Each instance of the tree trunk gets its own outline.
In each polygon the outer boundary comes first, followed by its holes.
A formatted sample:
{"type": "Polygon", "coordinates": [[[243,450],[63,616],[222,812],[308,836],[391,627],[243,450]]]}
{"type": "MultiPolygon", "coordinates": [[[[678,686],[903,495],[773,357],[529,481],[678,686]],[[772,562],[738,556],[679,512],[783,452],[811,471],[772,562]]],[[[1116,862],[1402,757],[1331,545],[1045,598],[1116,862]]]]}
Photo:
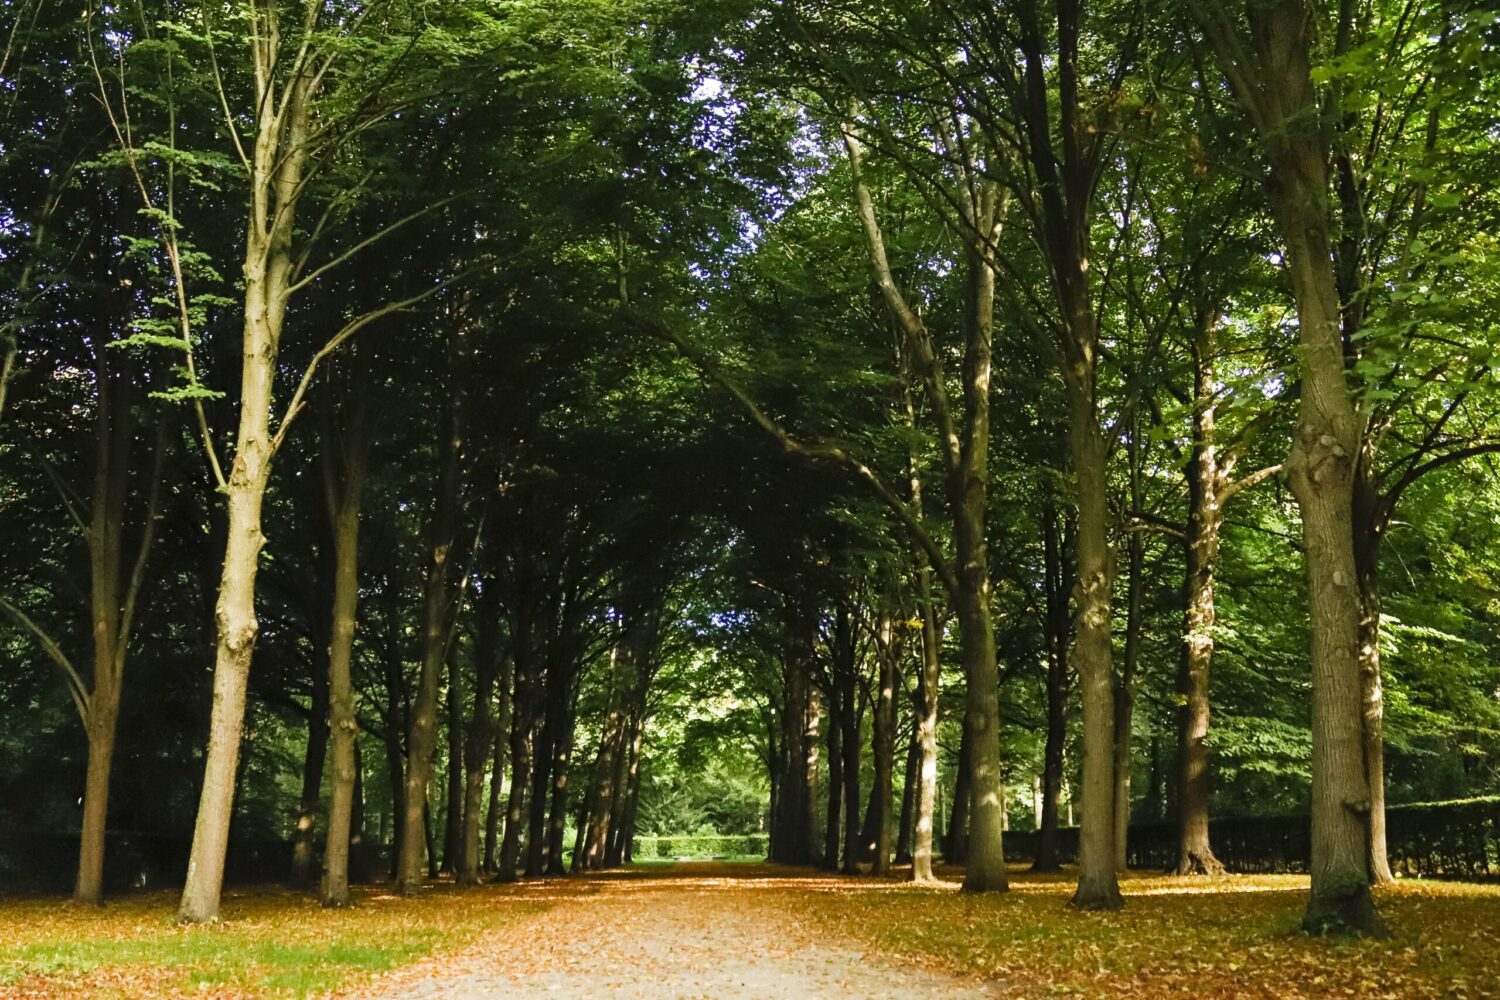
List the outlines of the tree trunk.
{"type": "Polygon", "coordinates": [[[806,742],[806,731],[811,699],[810,682],[810,666],[815,618],[788,610],[787,614],[784,661],[784,683],[781,722],[781,769],[775,823],[775,860],[787,864],[808,864],[811,860],[812,842],[812,804],[808,776],[809,747],[806,742]]]}
{"type": "Polygon", "coordinates": [[[261,509],[269,473],[270,451],[269,415],[275,335],[263,302],[264,259],[250,255],[246,263],[246,309],[239,435],[227,488],[228,534],[216,606],[216,642],[212,708],[201,790],[179,916],[184,922],[201,923],[217,920],[233,806],[250,665],[259,627],[255,611],[255,584],[264,537],[261,533],[261,509]]]}
{"type": "Polygon", "coordinates": [[[640,692],[631,715],[627,774],[625,778],[626,800],[617,822],[612,818],[610,840],[604,866],[612,868],[631,861],[636,813],[639,793],[641,768],[640,761],[644,731],[644,693],[640,692]]]}
{"type": "Polygon", "coordinates": [[[481,866],[481,825],[485,791],[485,770],[496,744],[496,730],[492,710],[496,680],[501,672],[502,652],[499,647],[499,617],[498,582],[488,575],[481,588],[477,604],[476,643],[476,681],[474,709],[464,748],[464,780],[462,806],[462,828],[458,856],[460,860],[455,872],[457,884],[470,885],[479,883],[481,866]]]}
{"type": "MultiPolygon", "coordinates": [[[[1008,873],[1003,852],[1004,800],[1000,762],[998,674],[992,617],[986,518],[988,510],[988,465],[994,288],[993,245],[983,245],[968,251],[969,339],[964,368],[964,393],[966,409],[966,441],[960,463],[950,478],[950,501],[955,514],[954,537],[957,591],[953,596],[959,622],[961,655],[966,681],[970,798],[964,892],[1007,891],[1008,873]]],[[[998,232],[997,211],[992,203],[984,212],[979,231],[991,236],[998,232]]],[[[996,195],[987,186],[987,202],[996,195]]]]}
{"type": "MultiPolygon", "coordinates": [[[[1132,721],[1135,683],[1141,642],[1144,559],[1144,537],[1138,530],[1128,536],[1128,580],[1126,630],[1121,669],[1115,694],[1114,799],[1114,818],[1113,827],[1115,865],[1119,872],[1128,870],[1128,835],[1130,816],[1132,765],[1132,721]]],[[[1139,426],[1132,426],[1127,444],[1129,463],[1130,501],[1132,510],[1140,510],[1143,506],[1141,465],[1142,461],[1139,426]]]]}
{"type": "Polygon", "coordinates": [[[273,10],[261,26],[272,40],[255,50],[258,69],[250,208],[242,273],[244,310],[238,421],[233,461],[221,487],[227,507],[227,539],[215,611],[216,641],[212,707],[203,779],[179,915],[184,922],[205,923],[217,919],[234,799],[250,665],[259,629],[254,597],[263,537],[262,507],[275,448],[270,429],[273,385],[280,337],[292,283],[291,247],[303,177],[312,100],[321,76],[306,72],[306,64],[285,83],[281,95],[275,95],[274,63],[279,45],[273,10]]]}
{"type": "Polygon", "coordinates": [[[322,780],[329,742],[329,688],[328,667],[325,660],[332,636],[325,633],[325,627],[320,625],[314,643],[312,690],[308,722],[308,735],[303,765],[298,817],[294,832],[292,876],[295,885],[309,885],[313,881],[315,868],[316,821],[321,805],[322,780]]]}
{"type": "Polygon", "coordinates": [[[1211,774],[1206,740],[1210,729],[1210,674],[1214,648],[1215,603],[1214,590],[1220,543],[1222,474],[1219,467],[1214,435],[1215,421],[1213,362],[1216,352],[1216,313],[1210,310],[1200,317],[1193,352],[1194,369],[1192,451],[1186,470],[1189,508],[1186,538],[1186,609],[1185,640],[1178,681],[1178,807],[1179,853],[1176,875],[1221,874],[1224,868],[1211,849],[1209,827],[1209,790],[1211,774]]]}
{"type": "Polygon", "coordinates": [[[828,777],[825,816],[823,853],[821,867],[831,871],[837,871],[839,866],[840,826],[842,799],[844,787],[842,745],[842,707],[837,681],[831,681],[828,693],[828,722],[826,735],[828,763],[828,777]]]}
{"type": "Polygon", "coordinates": [[[1285,465],[1288,484],[1301,512],[1312,638],[1312,788],[1311,889],[1304,925],[1311,933],[1384,933],[1369,887],[1371,792],[1367,775],[1363,710],[1366,689],[1360,674],[1360,605],[1353,539],[1353,469],[1364,431],[1347,382],[1337,286],[1331,255],[1327,137],[1304,123],[1324,120],[1311,69],[1315,14],[1303,0],[1247,5],[1249,32],[1238,29],[1216,6],[1196,5],[1191,8],[1267,152],[1269,197],[1284,239],[1286,265],[1297,306],[1300,354],[1299,421],[1285,465]]]}
{"type": "Polygon", "coordinates": [[[463,817],[466,786],[464,763],[467,743],[464,737],[461,674],[460,664],[455,647],[450,643],[447,659],[446,725],[447,739],[443,861],[441,871],[457,874],[463,867],[464,823],[463,817]]]}
{"type": "Polygon", "coordinates": [[[428,557],[422,613],[423,640],[421,668],[409,722],[401,845],[395,890],[402,895],[413,895],[422,888],[427,797],[438,733],[438,703],[442,671],[449,652],[450,631],[453,626],[453,570],[450,563],[455,536],[459,486],[458,460],[461,443],[460,403],[457,383],[458,333],[449,337],[450,386],[438,433],[438,472],[432,517],[427,530],[428,557]]]}
{"type": "Polygon", "coordinates": [[[920,752],[919,733],[914,725],[911,737],[908,742],[903,775],[902,792],[896,826],[895,863],[899,865],[912,863],[913,811],[915,807],[916,789],[920,752]]]}
{"type": "Polygon", "coordinates": [[[872,803],[873,835],[867,839],[872,849],[872,876],[885,876],[890,874],[893,801],[892,781],[893,777],[896,713],[895,690],[898,680],[898,642],[892,615],[884,611],[877,626],[879,637],[877,653],[878,673],[872,733],[873,778],[872,803]]]}
{"type": "Polygon", "coordinates": [[[546,867],[547,825],[551,770],[554,761],[553,750],[556,734],[556,712],[551,706],[551,700],[557,697],[553,684],[549,682],[541,700],[543,706],[542,719],[533,742],[531,758],[531,783],[525,859],[523,874],[531,878],[544,874],[546,867]]]}
{"type": "Polygon", "coordinates": [[[498,868],[499,842],[505,783],[505,772],[507,734],[502,730],[497,732],[493,745],[488,800],[485,817],[485,829],[483,855],[483,865],[485,873],[494,874],[498,868]]]}
{"type": "Polygon", "coordinates": [[[329,475],[326,493],[333,513],[334,535],[334,577],[329,654],[329,725],[332,747],[332,784],[320,896],[325,907],[349,906],[349,847],[358,830],[353,815],[359,771],[356,757],[358,728],[352,670],[358,599],[358,540],[364,469],[364,438],[356,418],[351,416],[345,428],[341,482],[329,475]]]}
{"type": "Polygon", "coordinates": [[[601,735],[600,747],[596,760],[594,778],[589,794],[590,806],[587,817],[582,857],[575,856],[574,868],[599,869],[604,866],[611,815],[623,793],[619,786],[620,760],[624,752],[627,693],[633,688],[633,648],[622,636],[613,653],[609,700],[601,735]]]}
{"type": "Polygon", "coordinates": [[[1053,872],[1062,869],[1058,842],[1066,733],[1066,703],[1068,683],[1068,650],[1072,627],[1068,609],[1068,594],[1073,576],[1069,551],[1071,524],[1063,522],[1049,496],[1044,509],[1044,623],[1047,649],[1046,700],[1047,719],[1041,788],[1041,812],[1038,827],[1037,853],[1032,868],[1036,872],[1053,872]]]}
{"type": "MultiPolygon", "coordinates": [[[[1369,818],[1372,799],[1366,769],[1364,720],[1365,688],[1359,668],[1360,606],[1352,524],[1353,462],[1362,434],[1345,379],[1335,288],[1329,256],[1326,167],[1320,150],[1308,142],[1290,143],[1277,162],[1274,200],[1282,221],[1299,318],[1303,380],[1299,426],[1286,464],[1289,484],[1301,511],[1313,640],[1312,887],[1304,925],[1312,932],[1384,933],[1369,890],[1369,818]]],[[[1307,17],[1296,3],[1297,18],[1307,17]]],[[[1305,107],[1314,106],[1309,92],[1305,107]]]]}
{"type": "Polygon", "coordinates": [[[506,818],[496,877],[502,881],[513,881],[518,877],[521,849],[521,828],[526,816],[525,800],[530,781],[530,737],[527,726],[517,723],[513,727],[510,739],[511,781],[507,805],[506,818]]]}
{"type": "Polygon", "coordinates": [[[1075,585],[1076,620],[1074,654],[1082,696],[1082,812],[1079,836],[1079,884],[1071,903],[1079,908],[1116,909],[1122,905],[1116,876],[1114,846],[1114,670],[1112,665],[1111,598],[1114,576],[1114,556],[1109,543],[1105,448],[1094,401],[1092,364],[1083,364],[1083,352],[1068,361],[1066,383],[1070,415],[1069,441],[1077,484],[1077,543],[1078,579],[1075,585]]]}
{"type": "MultiPolygon", "coordinates": [[[[546,866],[546,873],[550,875],[565,875],[564,856],[564,845],[571,760],[576,721],[576,689],[571,696],[564,698],[553,748],[553,756],[546,866]]],[[[573,672],[570,668],[566,676],[565,692],[573,688],[573,672]]]]}
{"type": "Polygon", "coordinates": [[[918,882],[934,881],[933,863],[938,757],[937,733],[940,674],[940,637],[931,589],[930,570],[924,567],[918,571],[918,595],[922,625],[922,670],[918,678],[915,728],[918,753],[918,782],[912,863],[912,880],[918,882]]]}
{"type": "Polygon", "coordinates": [[[1381,625],[1381,595],[1378,570],[1379,549],[1387,518],[1366,460],[1362,460],[1356,472],[1352,508],[1355,558],[1359,600],[1359,662],[1361,681],[1364,759],[1370,802],[1368,821],[1369,851],[1369,875],[1373,885],[1389,884],[1394,881],[1387,851],[1383,719],[1383,688],[1380,647],[1381,625]]]}
{"type": "Polygon", "coordinates": [[[388,632],[384,659],[387,700],[383,738],[388,779],[391,786],[392,816],[392,857],[390,872],[393,883],[399,873],[404,829],[405,799],[403,734],[407,728],[404,695],[405,680],[401,653],[399,616],[393,608],[387,608],[388,632]]]}
{"type": "Polygon", "coordinates": [[[943,859],[949,864],[962,865],[966,863],[968,850],[968,831],[972,785],[970,779],[970,758],[968,747],[971,738],[968,725],[963,725],[961,735],[953,796],[943,859]]]}
{"type": "Polygon", "coordinates": [[[97,679],[89,700],[88,725],[88,758],[83,805],[79,863],[73,898],[79,902],[98,905],[103,903],[104,866],[109,788],[118,715],[119,689],[109,682],[101,685],[97,679]]]}

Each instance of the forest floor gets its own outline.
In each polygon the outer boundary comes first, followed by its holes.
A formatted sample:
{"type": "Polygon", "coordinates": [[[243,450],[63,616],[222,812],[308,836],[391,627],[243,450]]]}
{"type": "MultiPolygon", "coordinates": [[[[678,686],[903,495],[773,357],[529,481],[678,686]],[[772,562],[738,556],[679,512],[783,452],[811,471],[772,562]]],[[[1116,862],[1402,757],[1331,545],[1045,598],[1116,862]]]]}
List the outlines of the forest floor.
{"type": "Polygon", "coordinates": [[[1322,941],[1296,931],[1307,888],[1305,876],[1244,876],[1191,880],[1136,874],[1125,879],[1126,910],[1116,914],[1069,911],[1070,878],[1016,873],[1011,893],[975,897],[957,893],[957,872],[945,872],[943,886],[917,888],[896,880],[856,879],[759,864],[642,865],[616,873],[461,889],[441,884],[417,899],[402,899],[375,888],[360,890],[354,910],[323,911],[310,896],[276,889],[231,893],[217,926],[182,928],[173,922],[175,897],[163,892],[125,896],[100,909],[41,899],[0,900],[0,996],[199,997],[336,996],[369,998],[444,997],[856,998],[1099,997],[1500,997],[1500,884],[1405,882],[1380,893],[1379,904],[1393,935],[1384,941],[1322,941]]]}

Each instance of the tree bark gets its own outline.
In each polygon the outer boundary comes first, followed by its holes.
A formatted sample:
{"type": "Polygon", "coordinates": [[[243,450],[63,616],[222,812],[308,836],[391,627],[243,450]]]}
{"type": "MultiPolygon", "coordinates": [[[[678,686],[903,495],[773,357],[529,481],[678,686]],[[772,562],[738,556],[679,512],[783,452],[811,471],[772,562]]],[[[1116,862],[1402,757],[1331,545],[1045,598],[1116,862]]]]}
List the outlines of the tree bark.
{"type": "Polygon", "coordinates": [[[1053,872],[1061,869],[1058,841],[1066,732],[1066,703],[1068,683],[1068,650],[1072,629],[1068,606],[1068,595],[1073,577],[1070,554],[1071,518],[1065,525],[1049,495],[1044,508],[1044,623],[1047,651],[1046,686],[1046,731],[1041,788],[1041,813],[1038,825],[1037,853],[1032,868],[1035,872],[1053,872]]]}
{"type": "MultiPolygon", "coordinates": [[[[358,729],[352,671],[358,600],[358,543],[366,451],[360,386],[356,385],[349,401],[339,451],[342,461],[336,464],[324,456],[325,495],[331,510],[334,533],[334,573],[329,654],[329,726],[332,748],[332,782],[320,896],[325,907],[350,906],[349,877],[350,842],[358,831],[353,815],[359,771],[356,757],[358,729]]],[[[325,452],[330,443],[325,436],[325,452]]]]}
{"type": "Polygon", "coordinates": [[[868,839],[872,849],[871,876],[886,876],[890,874],[893,801],[892,785],[894,765],[896,711],[895,690],[898,680],[899,641],[896,634],[893,614],[888,610],[881,612],[877,625],[877,661],[878,667],[872,736],[873,776],[872,813],[873,836],[868,839]]]}
{"type": "Polygon", "coordinates": [[[1387,850],[1383,718],[1383,688],[1380,647],[1381,627],[1381,593],[1379,579],[1379,549],[1389,516],[1373,478],[1372,459],[1367,456],[1368,448],[1361,455],[1353,488],[1353,540],[1360,611],[1358,644],[1362,702],[1364,761],[1370,800],[1368,819],[1369,875],[1372,885],[1388,884],[1394,881],[1387,850]]]}
{"type": "Polygon", "coordinates": [[[1215,603],[1214,590],[1222,515],[1220,494],[1223,479],[1216,452],[1213,360],[1216,354],[1216,312],[1207,310],[1200,316],[1193,351],[1193,399],[1192,450],[1186,470],[1189,506],[1186,539],[1186,609],[1185,638],[1178,681],[1178,813],[1179,853],[1176,875],[1221,874],[1224,869],[1211,848],[1209,826],[1210,763],[1206,740],[1210,729],[1210,673],[1214,648],[1215,603]]]}
{"type": "Polygon", "coordinates": [[[1353,540],[1353,468],[1364,432],[1346,380],[1337,285],[1332,263],[1326,138],[1308,123],[1320,121],[1320,108],[1311,70],[1315,13],[1304,0],[1281,0],[1246,7],[1250,31],[1241,31],[1222,7],[1196,2],[1192,9],[1263,145],[1270,170],[1268,194],[1284,238],[1286,262],[1298,313],[1301,387],[1299,421],[1285,466],[1288,483],[1301,512],[1312,634],[1313,708],[1311,889],[1304,925],[1311,933],[1385,933],[1369,889],[1369,819],[1371,795],[1366,769],[1359,648],[1360,603],[1353,540]]]}
{"type": "MultiPolygon", "coordinates": [[[[438,469],[433,510],[427,530],[427,562],[422,613],[423,638],[421,667],[409,721],[406,775],[404,785],[401,846],[395,889],[401,896],[419,893],[423,880],[427,798],[437,737],[439,691],[443,666],[447,660],[454,617],[452,551],[455,542],[459,487],[459,453],[461,446],[461,413],[456,382],[451,381],[438,432],[438,469]]],[[[458,333],[449,338],[450,380],[457,379],[458,333]]]]}
{"type": "Polygon", "coordinates": [[[952,802],[945,845],[944,859],[948,864],[961,865],[966,864],[968,849],[968,831],[972,785],[970,778],[968,744],[971,737],[966,724],[962,729],[952,802]]]}
{"type": "Polygon", "coordinates": [[[937,733],[940,674],[940,636],[932,592],[929,569],[918,569],[918,599],[922,625],[922,669],[918,678],[915,721],[918,756],[918,782],[912,858],[912,880],[918,882],[934,881],[933,863],[938,757],[937,733]]]}
{"type": "Polygon", "coordinates": [[[609,701],[601,733],[600,749],[596,759],[594,779],[589,795],[591,804],[587,819],[587,831],[582,858],[574,857],[574,868],[599,869],[604,866],[611,815],[623,794],[619,781],[621,770],[619,764],[625,748],[626,701],[634,683],[633,648],[623,634],[615,647],[611,673],[609,701]]]}
{"type": "Polygon", "coordinates": [[[467,743],[464,733],[461,677],[462,671],[456,649],[451,642],[447,659],[447,689],[445,697],[447,742],[443,850],[442,871],[457,874],[464,866],[463,850],[464,842],[464,811],[466,787],[464,768],[467,743]]]}
{"type": "Polygon", "coordinates": [[[312,691],[309,710],[307,743],[304,757],[298,815],[294,831],[292,877],[294,884],[307,886],[314,879],[315,863],[316,820],[321,807],[322,782],[329,742],[329,687],[327,655],[332,636],[321,624],[314,640],[312,691]]]}
{"type": "MultiPolygon", "coordinates": [[[[279,40],[274,24],[259,24],[268,36],[253,48],[257,62],[255,129],[251,158],[251,200],[243,268],[244,308],[238,424],[233,461],[223,487],[227,510],[227,538],[215,612],[216,640],[212,708],[203,778],[179,916],[185,922],[202,923],[217,920],[234,798],[250,666],[259,629],[254,598],[262,545],[262,507],[275,446],[270,429],[273,384],[280,337],[292,283],[291,244],[302,183],[312,97],[318,81],[300,55],[295,61],[281,96],[274,93],[279,40]]],[[[274,23],[274,9],[263,16],[274,23]]]]}
{"type": "Polygon", "coordinates": [[[907,742],[907,749],[903,771],[902,793],[896,822],[895,863],[899,865],[911,863],[913,859],[912,846],[913,825],[920,752],[919,733],[914,725],[911,738],[907,742]]]}
{"type": "Polygon", "coordinates": [[[565,873],[563,849],[567,816],[570,771],[576,722],[576,686],[574,682],[574,670],[570,664],[566,675],[553,750],[549,822],[547,840],[546,873],[550,875],[561,875],[565,873]]]}
{"type": "Polygon", "coordinates": [[[964,240],[967,289],[962,383],[964,406],[961,432],[950,404],[941,365],[924,322],[907,304],[893,277],[871,197],[860,176],[860,144],[848,128],[843,134],[853,177],[856,206],[870,254],[874,278],[890,314],[898,322],[924,382],[939,427],[945,462],[945,484],[953,525],[953,557],[951,564],[928,552],[928,558],[950,592],[959,623],[960,655],[965,675],[967,704],[964,721],[970,794],[964,891],[1003,891],[1009,887],[1002,842],[1003,797],[999,753],[999,694],[992,619],[986,520],[988,509],[988,467],[995,277],[994,252],[1007,204],[994,184],[971,162],[971,189],[959,235],[964,240]]]}
{"type": "MultiPolygon", "coordinates": [[[[97,905],[103,902],[104,872],[109,791],[125,666],[137,603],[145,578],[146,563],[154,540],[168,423],[161,416],[139,541],[129,578],[123,578],[123,524],[129,484],[129,449],[132,432],[127,384],[113,365],[107,348],[96,348],[97,398],[94,483],[88,538],[90,565],[93,670],[92,689],[85,694],[70,664],[67,669],[88,742],[88,751],[78,865],[73,898],[79,902],[97,905]]],[[[45,639],[55,658],[67,662],[54,641],[45,639]]],[[[32,626],[40,640],[43,634],[32,626]]]]}
{"type": "MultiPolygon", "coordinates": [[[[1126,630],[1121,669],[1115,693],[1114,805],[1115,812],[1113,826],[1115,863],[1119,872],[1128,870],[1128,845],[1133,757],[1132,748],[1132,724],[1134,692],[1142,634],[1142,606],[1144,586],[1144,536],[1136,530],[1128,535],[1128,580],[1126,630]]],[[[1143,505],[1141,444],[1138,425],[1132,425],[1127,443],[1129,463],[1129,486],[1131,510],[1140,510],[1143,505]]]]}
{"type": "Polygon", "coordinates": [[[464,749],[465,770],[462,809],[462,829],[456,880],[461,885],[477,884],[480,878],[481,864],[481,824],[485,790],[485,771],[497,742],[496,726],[492,710],[496,681],[501,672],[502,653],[499,641],[499,618],[498,583],[490,575],[482,585],[477,604],[475,705],[464,749]]]}
{"type": "Polygon", "coordinates": [[[838,686],[831,675],[827,693],[828,721],[826,736],[828,764],[828,777],[825,816],[823,853],[820,867],[836,872],[839,867],[839,852],[841,837],[842,798],[843,794],[842,717],[838,686]]]}

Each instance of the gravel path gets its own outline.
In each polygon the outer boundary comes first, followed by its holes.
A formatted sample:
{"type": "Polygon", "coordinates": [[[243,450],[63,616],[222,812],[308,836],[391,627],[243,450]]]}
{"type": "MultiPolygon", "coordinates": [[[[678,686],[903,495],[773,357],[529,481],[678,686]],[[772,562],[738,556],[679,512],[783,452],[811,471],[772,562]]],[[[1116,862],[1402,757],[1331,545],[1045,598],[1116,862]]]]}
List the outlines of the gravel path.
{"type": "Polygon", "coordinates": [[[552,907],[461,953],[430,959],[389,975],[358,996],[369,998],[456,997],[580,998],[605,997],[683,1000],[690,998],[909,998],[913,1000],[975,1000],[998,995],[978,983],[866,953],[837,942],[825,942],[797,918],[797,894],[836,890],[838,881],[767,866],[678,864],[657,873],[640,872],[528,883],[515,888],[519,896],[551,901],[552,907]]]}

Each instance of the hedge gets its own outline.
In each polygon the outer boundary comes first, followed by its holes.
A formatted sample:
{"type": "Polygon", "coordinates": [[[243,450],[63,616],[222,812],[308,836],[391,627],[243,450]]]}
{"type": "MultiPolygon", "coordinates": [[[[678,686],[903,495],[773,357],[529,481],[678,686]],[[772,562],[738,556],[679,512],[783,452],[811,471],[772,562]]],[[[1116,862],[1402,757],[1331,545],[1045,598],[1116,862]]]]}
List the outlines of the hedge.
{"type": "MultiPolygon", "coordinates": [[[[1387,807],[1387,844],[1392,869],[1403,876],[1476,879],[1500,877],[1500,796],[1453,801],[1396,805],[1387,807]]],[[[1212,818],[1209,832],[1215,853],[1231,872],[1257,873],[1307,871],[1310,848],[1310,817],[1306,814],[1212,818]]],[[[1132,868],[1166,870],[1177,863],[1177,827],[1170,821],[1132,823],[1127,840],[1127,861],[1132,868]]],[[[1008,860],[1025,862],[1035,856],[1037,834],[1032,831],[1006,833],[1005,847],[1008,860]]],[[[1077,859],[1077,828],[1059,829],[1059,855],[1066,861],[1077,859]]]]}
{"type": "Polygon", "coordinates": [[[740,836],[637,836],[633,843],[633,858],[637,860],[668,858],[701,858],[747,856],[765,856],[768,851],[768,837],[765,833],[740,836]]]}

